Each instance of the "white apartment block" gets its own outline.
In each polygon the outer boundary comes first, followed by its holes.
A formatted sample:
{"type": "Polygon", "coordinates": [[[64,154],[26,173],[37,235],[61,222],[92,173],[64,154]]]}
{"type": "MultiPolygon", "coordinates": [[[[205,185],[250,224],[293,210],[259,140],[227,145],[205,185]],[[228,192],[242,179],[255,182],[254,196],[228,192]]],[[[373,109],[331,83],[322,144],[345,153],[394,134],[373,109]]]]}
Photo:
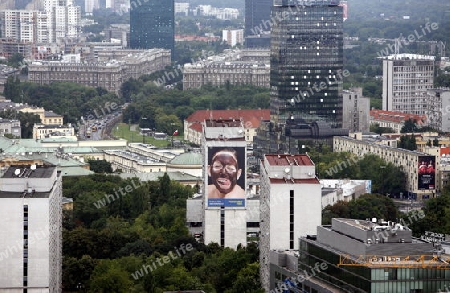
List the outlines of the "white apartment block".
{"type": "Polygon", "coordinates": [[[184,14],[186,17],[189,13],[189,9],[190,3],[186,2],[175,2],[175,14],[184,14]]]}
{"type": "Polygon", "coordinates": [[[394,111],[420,115],[424,115],[426,111],[428,102],[425,96],[426,91],[433,88],[435,60],[435,56],[429,56],[410,54],[396,54],[383,59],[383,78],[382,109],[388,111],[394,111]]]}
{"type": "Polygon", "coordinates": [[[268,293],[270,286],[270,251],[277,250],[299,250],[299,238],[317,234],[317,226],[321,226],[321,216],[322,206],[321,185],[315,173],[315,165],[307,155],[294,155],[284,154],[282,155],[265,155],[260,166],[261,174],[261,183],[260,203],[261,219],[260,228],[261,232],[260,245],[260,273],[262,286],[268,293]]]}
{"type": "Polygon", "coordinates": [[[343,124],[342,128],[349,129],[349,132],[365,132],[369,131],[369,121],[370,103],[370,99],[363,97],[362,88],[356,88],[349,90],[343,90],[343,124]]]}
{"type": "Polygon", "coordinates": [[[32,10],[5,10],[0,12],[0,22],[1,34],[3,38],[16,40],[20,42],[35,43],[45,43],[49,41],[49,23],[48,14],[42,11],[32,10]]]}
{"type": "Polygon", "coordinates": [[[7,293],[39,293],[43,292],[52,293],[61,292],[62,282],[62,178],[55,166],[34,166],[12,166],[8,168],[0,179],[0,249],[3,257],[0,267],[0,292],[7,293]]]}
{"type": "Polygon", "coordinates": [[[243,29],[239,29],[237,30],[223,30],[222,33],[222,40],[232,47],[233,47],[239,44],[243,44],[244,40],[244,31],[243,29]]]}
{"type": "Polygon", "coordinates": [[[369,141],[360,140],[348,137],[339,137],[335,136],[333,139],[333,152],[349,152],[361,157],[367,154],[372,154],[378,156],[387,162],[402,168],[406,175],[406,190],[419,200],[426,198],[430,198],[435,197],[440,190],[440,180],[437,179],[440,177],[440,166],[439,157],[435,157],[436,181],[434,189],[419,189],[419,169],[420,157],[426,156],[430,156],[430,154],[382,145],[369,141]]]}

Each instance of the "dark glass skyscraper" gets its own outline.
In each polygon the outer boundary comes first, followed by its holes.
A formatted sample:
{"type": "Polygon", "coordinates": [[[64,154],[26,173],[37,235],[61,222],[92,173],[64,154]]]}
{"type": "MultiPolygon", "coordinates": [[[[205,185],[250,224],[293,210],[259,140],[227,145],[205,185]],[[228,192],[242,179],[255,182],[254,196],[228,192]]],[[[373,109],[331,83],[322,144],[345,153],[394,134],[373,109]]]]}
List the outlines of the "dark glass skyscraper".
{"type": "Polygon", "coordinates": [[[319,147],[323,144],[330,144],[334,135],[348,135],[348,130],[342,130],[343,102],[342,89],[343,79],[346,75],[343,69],[343,8],[338,6],[339,0],[275,0],[271,16],[271,50],[270,97],[271,121],[266,123],[264,128],[260,128],[255,142],[256,146],[255,152],[258,156],[269,153],[301,153],[312,147],[319,147]]]}
{"type": "Polygon", "coordinates": [[[271,113],[272,121],[276,123],[285,124],[287,119],[301,119],[308,123],[316,121],[325,122],[333,127],[342,127],[342,84],[344,75],[343,68],[343,11],[337,0],[317,0],[301,1],[283,0],[272,8],[272,17],[273,21],[271,37],[271,113]]]}
{"type": "Polygon", "coordinates": [[[130,47],[133,49],[147,49],[156,48],[171,49],[173,56],[174,44],[174,0],[141,0],[135,1],[131,1],[130,20],[130,47]]]}
{"type": "Polygon", "coordinates": [[[245,0],[245,27],[244,34],[247,48],[260,47],[270,47],[270,30],[272,22],[271,17],[271,8],[273,4],[273,0],[245,0]]]}

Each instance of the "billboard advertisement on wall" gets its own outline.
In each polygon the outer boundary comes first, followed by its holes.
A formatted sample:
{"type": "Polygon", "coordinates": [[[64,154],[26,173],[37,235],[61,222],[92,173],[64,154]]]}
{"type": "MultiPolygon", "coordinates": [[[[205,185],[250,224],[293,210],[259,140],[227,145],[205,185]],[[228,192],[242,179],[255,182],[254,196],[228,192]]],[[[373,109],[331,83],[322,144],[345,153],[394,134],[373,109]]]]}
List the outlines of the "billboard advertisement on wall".
{"type": "Polygon", "coordinates": [[[207,207],[245,207],[245,191],[246,167],[245,163],[246,153],[245,147],[218,147],[215,146],[207,148],[206,163],[207,186],[205,190],[205,196],[207,200],[207,207]]]}
{"type": "Polygon", "coordinates": [[[418,159],[418,189],[423,190],[431,190],[435,189],[435,169],[436,167],[435,156],[419,156],[418,159]]]}

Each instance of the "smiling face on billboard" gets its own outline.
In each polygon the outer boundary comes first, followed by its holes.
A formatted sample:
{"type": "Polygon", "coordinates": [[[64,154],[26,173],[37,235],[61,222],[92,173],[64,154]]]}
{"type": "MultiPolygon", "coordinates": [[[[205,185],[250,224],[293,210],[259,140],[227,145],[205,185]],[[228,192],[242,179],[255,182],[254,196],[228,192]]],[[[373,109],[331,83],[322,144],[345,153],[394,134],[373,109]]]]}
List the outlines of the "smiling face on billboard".
{"type": "Polygon", "coordinates": [[[210,164],[208,167],[208,174],[210,178],[210,184],[208,187],[208,198],[245,198],[245,193],[241,186],[238,185],[238,181],[242,174],[242,169],[239,168],[237,153],[234,149],[225,148],[218,151],[212,156],[210,164]]]}

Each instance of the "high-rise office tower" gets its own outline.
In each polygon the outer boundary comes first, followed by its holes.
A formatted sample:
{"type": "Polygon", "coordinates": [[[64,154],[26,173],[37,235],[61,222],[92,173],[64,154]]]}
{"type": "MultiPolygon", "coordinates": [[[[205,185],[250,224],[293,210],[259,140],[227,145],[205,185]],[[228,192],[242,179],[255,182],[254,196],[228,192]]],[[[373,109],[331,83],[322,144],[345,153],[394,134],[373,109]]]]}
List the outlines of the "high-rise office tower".
{"type": "Polygon", "coordinates": [[[281,4],[276,4],[272,9],[272,17],[273,21],[271,37],[271,114],[273,122],[285,124],[288,119],[300,118],[306,122],[323,121],[335,127],[342,127],[342,98],[343,66],[343,28],[342,7],[338,6],[339,1],[326,0],[293,1],[283,0],[281,4]]]}
{"type": "Polygon", "coordinates": [[[273,21],[271,19],[271,8],[273,4],[273,0],[246,0],[245,3],[245,31],[244,29],[245,44],[247,48],[262,47],[270,47],[270,29],[273,21]]]}
{"type": "Polygon", "coordinates": [[[130,14],[130,47],[133,49],[146,49],[159,48],[170,49],[173,56],[174,44],[174,0],[149,0],[147,1],[140,1],[141,5],[138,5],[135,1],[131,1],[130,14]]]}

